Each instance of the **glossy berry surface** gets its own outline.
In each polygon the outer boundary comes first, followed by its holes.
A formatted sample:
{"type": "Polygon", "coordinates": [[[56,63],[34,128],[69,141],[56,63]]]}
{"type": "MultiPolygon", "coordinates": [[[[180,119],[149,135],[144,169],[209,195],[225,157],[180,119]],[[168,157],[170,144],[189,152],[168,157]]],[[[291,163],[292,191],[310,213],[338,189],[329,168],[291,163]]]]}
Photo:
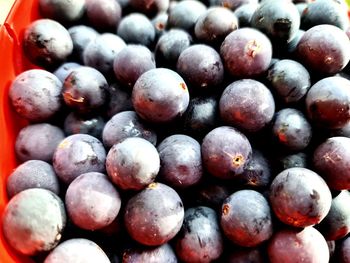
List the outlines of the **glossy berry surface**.
{"type": "Polygon", "coordinates": [[[62,85],[61,81],[53,74],[47,71],[39,69],[32,69],[23,72],[16,77],[12,83],[9,92],[10,101],[16,112],[22,117],[35,122],[48,120],[60,111],[62,104],[62,96],[61,98],[62,85]]]}
{"type": "Polygon", "coordinates": [[[183,225],[176,241],[176,253],[181,260],[185,262],[210,262],[219,258],[223,251],[223,235],[220,230],[219,221],[216,212],[212,209],[204,206],[190,208],[186,210],[183,225]]]}
{"type": "Polygon", "coordinates": [[[2,225],[4,233],[4,236],[9,243],[16,251],[26,255],[33,255],[52,250],[60,242],[66,223],[66,215],[63,202],[58,196],[49,190],[34,188],[25,190],[19,193],[12,198],[6,208],[3,215],[2,225]]]}
{"type": "Polygon", "coordinates": [[[62,62],[73,52],[73,43],[71,38],[67,29],[59,23],[54,20],[50,19],[40,19],[35,21],[28,25],[24,33],[23,45],[23,49],[26,56],[31,62],[39,66],[46,67],[53,67],[62,62]]]}
{"type": "Polygon", "coordinates": [[[336,76],[321,79],[312,86],[307,94],[305,99],[307,115],[313,123],[319,126],[328,127],[332,129],[336,128],[340,128],[346,124],[350,118],[350,110],[349,106],[350,96],[350,81],[344,78],[336,76]]]}
{"type": "Polygon", "coordinates": [[[306,67],[312,70],[314,70],[322,74],[329,75],[334,74],[342,70],[346,66],[350,59],[350,52],[348,48],[350,44],[350,41],[345,32],[333,25],[321,24],[311,28],[304,33],[299,42],[296,51],[299,58],[306,67]],[[329,36],[326,38],[322,37],[325,35],[329,36]]]}
{"type": "Polygon", "coordinates": [[[65,137],[63,130],[56,126],[52,125],[48,123],[38,123],[36,124],[32,124],[25,127],[20,130],[15,143],[15,150],[17,158],[22,162],[30,160],[40,160],[48,162],[52,162],[53,155],[58,145],[65,137]]]}
{"type": "Polygon", "coordinates": [[[86,16],[90,24],[98,30],[103,31],[107,31],[114,32],[117,26],[122,18],[122,10],[120,5],[118,1],[108,0],[90,0],[86,2],[86,16]]]}
{"type": "Polygon", "coordinates": [[[51,251],[45,259],[44,263],[56,263],[63,262],[72,263],[82,261],[88,263],[98,262],[103,263],[109,263],[110,261],[106,254],[103,251],[96,243],[90,240],[83,238],[74,238],[72,239],[66,240],[58,245],[55,249],[51,251]]]}
{"type": "Polygon", "coordinates": [[[201,263],[268,263],[337,263],[350,262],[349,230],[350,150],[350,26],[348,0],[29,0],[16,2],[0,30],[0,45],[2,76],[0,80],[0,98],[3,102],[0,112],[0,162],[3,182],[0,188],[0,216],[2,220],[0,235],[0,262],[89,263],[201,263]],[[46,191],[51,195],[27,196],[18,202],[17,197],[29,191],[46,191]],[[51,204],[58,205],[53,213],[51,204]]]}
{"type": "Polygon", "coordinates": [[[220,126],[209,132],[203,139],[201,147],[203,162],[203,164],[207,171],[213,175],[220,178],[227,179],[233,178],[234,176],[243,172],[247,163],[251,159],[252,149],[250,143],[246,136],[236,129],[229,126],[220,126]]]}
{"type": "Polygon", "coordinates": [[[179,74],[172,70],[164,68],[156,68],[146,72],[139,77],[134,86],[132,93],[132,101],[136,112],[144,119],[151,122],[159,123],[170,122],[183,114],[187,108],[189,103],[189,92],[186,84],[182,77],[179,74]]]}
{"type": "Polygon", "coordinates": [[[213,96],[205,97],[194,97],[190,100],[189,105],[184,114],[182,118],[183,122],[183,132],[198,140],[202,140],[205,135],[211,130],[216,127],[219,122],[219,112],[218,103],[217,99],[213,96]]]}
{"type": "Polygon", "coordinates": [[[70,135],[79,133],[84,134],[88,134],[100,139],[102,138],[102,132],[104,128],[105,124],[105,123],[104,119],[100,116],[81,116],[74,112],[70,112],[66,117],[64,121],[64,130],[66,134],[66,135],[70,135]]]}
{"type": "Polygon", "coordinates": [[[184,50],[180,55],[178,59],[176,68],[178,73],[183,77],[190,88],[202,90],[208,89],[212,89],[218,86],[223,82],[224,76],[224,69],[222,61],[218,52],[215,51],[212,47],[201,44],[193,45],[184,50]]]}
{"type": "Polygon", "coordinates": [[[270,37],[274,41],[289,42],[295,35],[300,25],[300,16],[298,11],[294,4],[289,1],[263,1],[255,11],[251,19],[252,26],[260,30],[270,37]]]}
{"type": "Polygon", "coordinates": [[[146,139],[154,145],[156,145],[157,141],[157,135],[153,128],[139,117],[135,111],[123,111],[114,115],[106,124],[103,130],[102,137],[105,148],[109,148],[125,139],[129,137],[138,137],[146,139]]]}
{"type": "Polygon", "coordinates": [[[220,50],[220,54],[223,60],[227,72],[235,77],[246,78],[259,76],[267,70],[270,64],[272,56],[272,47],[271,42],[266,35],[255,29],[251,28],[240,28],[230,33],[222,43],[220,50]]]}
{"type": "Polygon", "coordinates": [[[110,33],[104,33],[97,36],[86,45],[82,54],[84,65],[92,67],[99,71],[107,77],[113,75],[113,66],[114,60],[117,55],[126,45],[124,41],[120,36],[110,33]]]}
{"type": "Polygon", "coordinates": [[[350,142],[350,138],[344,137],[338,136],[340,137],[331,137],[319,145],[315,150],[313,154],[313,164],[317,172],[324,178],[331,189],[341,190],[344,189],[349,189],[350,186],[348,176],[349,176],[348,169],[349,164],[347,160],[349,152],[348,146],[350,142]]]}
{"type": "Polygon", "coordinates": [[[61,141],[56,150],[53,157],[53,166],[58,176],[63,182],[67,184],[71,183],[74,179],[83,173],[92,172],[105,172],[105,167],[106,151],[102,144],[99,140],[92,136],[87,134],[75,134],[67,137],[61,141]]]}
{"type": "Polygon", "coordinates": [[[60,187],[58,178],[53,168],[49,163],[39,160],[30,160],[23,163],[16,168],[10,175],[7,179],[6,187],[8,196],[11,198],[20,192],[27,189],[32,188],[43,188],[49,190],[57,195],[58,195],[60,191],[60,187]]]}
{"type": "Polygon", "coordinates": [[[231,195],[223,202],[221,214],[221,226],[225,236],[229,238],[234,243],[244,247],[253,247],[258,245],[267,240],[272,236],[273,228],[271,210],[268,202],[262,194],[253,190],[240,190],[231,195]]]}
{"type": "Polygon", "coordinates": [[[315,225],[322,221],[330,210],[332,198],[331,193],[325,181],[317,174],[311,170],[299,167],[295,167],[284,170],[275,177],[270,187],[270,192],[269,196],[272,208],[277,218],[286,224],[296,227],[305,227],[315,225]]]}
{"type": "Polygon", "coordinates": [[[350,197],[350,193],[346,190],[342,191],[332,199],[332,202],[330,210],[326,217],[322,221],[317,228],[322,234],[326,240],[337,240],[345,237],[350,231],[350,210],[346,204],[349,202],[350,197]]]}
{"type": "Polygon", "coordinates": [[[154,52],[157,65],[161,67],[166,67],[175,69],[176,67],[177,61],[181,53],[192,44],[193,39],[192,39],[191,35],[184,30],[176,28],[166,31],[158,40],[154,52]]]}
{"type": "Polygon", "coordinates": [[[105,174],[94,172],[84,173],[80,175],[71,182],[66,192],[65,199],[65,204],[69,217],[73,222],[74,224],[83,229],[90,230],[94,230],[102,228],[112,223],[118,214],[121,206],[121,200],[118,192],[105,174]]]}
{"type": "Polygon", "coordinates": [[[222,7],[212,7],[199,17],[195,25],[194,32],[197,39],[213,46],[217,46],[221,44],[224,39],[228,34],[237,29],[239,24],[238,19],[234,13],[226,8],[222,7]]]}
{"type": "Polygon", "coordinates": [[[226,124],[240,129],[245,132],[256,132],[262,129],[271,122],[275,112],[275,104],[273,96],[269,89],[263,83],[250,79],[245,79],[236,81],[227,86],[223,92],[219,101],[219,109],[221,118],[226,124]]]}
{"type": "Polygon", "coordinates": [[[177,258],[173,249],[168,243],[167,243],[160,246],[152,247],[142,246],[133,248],[129,248],[124,251],[123,254],[123,262],[128,263],[140,263],[145,262],[160,263],[165,262],[174,263],[178,263],[177,258]]]}
{"type": "Polygon", "coordinates": [[[267,78],[268,81],[276,95],[285,103],[294,103],[300,101],[306,94],[310,88],[311,84],[310,74],[304,66],[298,62],[293,60],[284,59],[279,61],[278,61],[271,66],[268,71],[267,78]]]}
{"type": "Polygon", "coordinates": [[[328,246],[326,241],[319,231],[312,227],[308,227],[303,229],[285,229],[281,230],[275,234],[269,242],[268,247],[268,255],[270,262],[274,263],[281,262],[281,261],[290,263],[295,262],[306,260],[310,262],[316,262],[325,263],[329,262],[329,251],[328,246]]]}
{"type": "Polygon", "coordinates": [[[142,45],[133,45],[131,44],[121,50],[117,55],[114,60],[113,65],[114,72],[117,79],[120,83],[132,89],[137,79],[145,72],[151,69],[156,68],[155,61],[154,57],[152,53],[149,49],[142,45]]]}
{"type": "Polygon", "coordinates": [[[106,78],[97,70],[91,67],[86,66],[82,66],[73,70],[67,77],[64,82],[63,87],[62,93],[65,104],[78,112],[83,113],[88,113],[103,106],[105,103],[108,84],[106,78]]]}
{"type": "Polygon", "coordinates": [[[300,151],[306,148],[309,144],[311,140],[312,136],[312,128],[306,117],[301,111],[291,108],[284,108],[276,113],[276,115],[272,125],[272,133],[274,138],[276,139],[277,143],[289,150],[294,151],[300,151]]]}
{"type": "Polygon", "coordinates": [[[201,152],[201,146],[196,140],[189,136],[180,134],[176,134],[165,138],[157,147],[159,153],[160,161],[159,180],[163,181],[170,186],[177,188],[185,188],[195,184],[200,180],[203,174],[201,152]]]}
{"type": "Polygon", "coordinates": [[[118,143],[114,144],[107,154],[106,163],[106,169],[110,179],[121,189],[128,190],[141,190],[154,181],[160,169],[160,158],[155,146],[145,139],[136,137],[131,137],[123,140],[118,143]]]}
{"type": "Polygon", "coordinates": [[[128,202],[125,209],[124,219],[126,228],[131,237],[139,243],[150,246],[155,246],[164,244],[174,237],[180,230],[184,217],[184,211],[183,204],[177,192],[165,184],[157,183],[152,183],[146,188],[132,197],[128,202]]]}
{"type": "Polygon", "coordinates": [[[41,15],[44,17],[56,20],[63,23],[72,22],[77,21],[83,17],[84,11],[86,5],[84,0],[71,1],[63,0],[55,1],[57,0],[40,0],[38,2],[41,15]]]}
{"type": "Polygon", "coordinates": [[[117,35],[121,37],[126,43],[131,44],[141,44],[146,46],[150,46],[154,43],[156,31],[151,22],[144,14],[140,13],[132,13],[124,17],[120,22],[117,29],[117,35]]]}

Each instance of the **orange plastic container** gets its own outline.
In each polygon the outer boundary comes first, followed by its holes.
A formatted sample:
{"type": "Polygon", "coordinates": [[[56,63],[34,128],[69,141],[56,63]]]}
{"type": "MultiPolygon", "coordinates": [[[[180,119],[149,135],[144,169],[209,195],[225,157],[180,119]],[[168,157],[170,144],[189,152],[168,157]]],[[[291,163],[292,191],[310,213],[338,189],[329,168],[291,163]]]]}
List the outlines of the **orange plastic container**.
{"type": "MultiPolygon", "coordinates": [[[[23,71],[33,66],[27,61],[23,55],[21,44],[21,40],[24,29],[29,23],[39,17],[37,0],[26,0],[24,1],[16,1],[11,10],[4,24],[0,26],[0,52],[1,56],[0,63],[0,142],[0,216],[1,219],[6,204],[8,200],[6,192],[6,179],[13,169],[17,164],[14,151],[14,142],[20,128],[27,124],[24,120],[19,118],[10,106],[8,94],[9,88],[14,77],[23,71]]],[[[10,248],[4,239],[2,231],[2,227],[0,227],[0,263],[8,263],[31,262],[30,260],[17,254],[14,250],[10,248]]]]}

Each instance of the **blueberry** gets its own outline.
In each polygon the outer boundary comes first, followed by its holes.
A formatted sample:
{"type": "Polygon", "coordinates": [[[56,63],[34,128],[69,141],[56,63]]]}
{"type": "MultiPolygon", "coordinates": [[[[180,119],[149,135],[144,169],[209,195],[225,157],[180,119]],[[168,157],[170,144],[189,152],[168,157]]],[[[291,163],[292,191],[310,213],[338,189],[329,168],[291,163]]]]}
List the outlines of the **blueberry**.
{"type": "MultiPolygon", "coordinates": [[[[308,6],[308,4],[312,1],[308,1],[302,2],[304,1],[298,2],[293,1],[293,2],[298,10],[300,17],[302,20],[302,16],[304,11],[308,6]]],[[[301,23],[300,27],[303,27],[303,24],[301,23]]]]}
{"type": "Polygon", "coordinates": [[[43,188],[49,190],[57,195],[58,195],[60,191],[60,187],[58,178],[54,171],[53,167],[50,164],[40,160],[29,160],[16,167],[14,171],[11,173],[7,179],[6,186],[8,197],[11,198],[21,191],[31,188],[43,188]]]}
{"type": "Polygon", "coordinates": [[[127,231],[133,239],[142,244],[150,246],[158,246],[166,243],[170,240],[180,231],[184,217],[184,209],[183,204],[177,192],[167,185],[160,183],[152,183],[146,188],[132,197],[128,202],[125,209],[124,220],[127,231]]]}
{"type": "Polygon", "coordinates": [[[339,262],[344,263],[345,263],[349,262],[350,252],[350,238],[348,236],[339,243],[338,255],[338,258],[339,262]]]}
{"type": "Polygon", "coordinates": [[[272,131],[273,137],[277,142],[280,146],[281,145],[289,150],[296,151],[300,151],[305,149],[310,143],[312,136],[312,129],[310,124],[302,112],[298,110],[291,108],[284,108],[276,113],[275,118],[272,125],[272,131]]]}
{"type": "Polygon", "coordinates": [[[108,118],[111,118],[116,114],[123,111],[129,111],[133,110],[133,108],[131,98],[131,94],[127,89],[122,87],[120,84],[115,82],[110,85],[109,86],[107,90],[109,99],[106,106],[106,112],[105,112],[108,118]]]}
{"type": "Polygon", "coordinates": [[[92,172],[105,172],[105,164],[106,152],[101,142],[93,136],[85,134],[75,134],[67,137],[58,145],[53,157],[53,166],[56,173],[62,182],[67,184],[71,183],[74,179],[83,173],[92,172]]]}
{"type": "Polygon", "coordinates": [[[201,147],[199,143],[194,139],[186,135],[180,134],[174,134],[164,139],[157,147],[159,153],[160,159],[159,181],[160,179],[170,186],[177,188],[185,188],[195,184],[200,180],[203,174],[202,168],[201,147]]]}
{"type": "Polygon", "coordinates": [[[69,263],[83,262],[90,263],[97,263],[95,262],[104,263],[110,263],[109,259],[103,250],[94,242],[90,240],[83,238],[73,238],[64,241],[60,244],[48,254],[43,263],[58,263],[62,262],[69,263]]]}
{"type": "Polygon", "coordinates": [[[349,167],[350,163],[348,162],[350,146],[350,138],[344,137],[338,136],[340,137],[331,137],[326,140],[317,146],[313,154],[313,165],[315,170],[324,178],[331,189],[339,190],[346,189],[350,189],[349,178],[350,174],[349,171],[349,167]]]}
{"type": "Polygon", "coordinates": [[[119,52],[126,47],[124,40],[120,37],[114,34],[110,33],[104,33],[99,35],[93,40],[88,43],[83,52],[83,60],[85,65],[92,67],[96,69],[106,76],[106,78],[111,78],[109,77],[114,76],[113,71],[113,66],[114,60],[119,52]]]}
{"type": "Polygon", "coordinates": [[[113,145],[113,146],[109,151],[106,160],[106,170],[111,180],[120,188],[126,190],[141,190],[154,181],[160,169],[160,158],[156,148],[148,141],[142,138],[133,137],[131,138],[127,138],[113,145]]]}
{"type": "Polygon", "coordinates": [[[105,123],[104,119],[100,116],[81,116],[74,112],[70,112],[66,117],[64,121],[64,130],[65,134],[70,135],[79,133],[84,134],[88,134],[97,138],[98,139],[102,139],[102,134],[105,124],[105,123]]]}
{"type": "Polygon", "coordinates": [[[321,233],[311,226],[306,228],[300,229],[296,228],[292,229],[284,229],[280,230],[276,233],[269,242],[268,247],[268,255],[271,263],[287,262],[285,263],[300,262],[312,262],[325,263],[329,262],[329,251],[327,243],[321,233]]]}
{"type": "Polygon", "coordinates": [[[235,14],[230,10],[226,8],[222,7],[213,7],[208,9],[205,13],[200,16],[196,22],[194,30],[195,35],[197,39],[205,43],[209,44],[213,46],[219,46],[227,35],[238,28],[238,20],[235,14]]]}
{"type": "Polygon", "coordinates": [[[264,32],[268,37],[274,41],[283,42],[288,42],[293,39],[300,25],[300,16],[299,12],[295,6],[291,1],[263,1],[259,6],[254,13],[251,19],[252,28],[253,27],[264,32]]]}
{"type": "Polygon", "coordinates": [[[115,76],[120,83],[126,87],[132,89],[137,79],[145,72],[151,69],[156,68],[155,60],[153,55],[151,51],[146,47],[142,45],[136,45],[130,44],[121,50],[117,55],[114,60],[113,68],[115,76]]]}
{"type": "Polygon", "coordinates": [[[267,79],[272,89],[275,93],[279,99],[280,99],[285,103],[294,103],[300,101],[305,96],[309,89],[311,85],[310,75],[306,68],[303,65],[296,61],[288,59],[283,59],[273,64],[268,70],[267,79]]]}
{"type": "Polygon", "coordinates": [[[199,1],[193,0],[183,0],[176,4],[173,8],[169,9],[169,14],[167,26],[169,28],[179,28],[184,30],[192,34],[194,29],[195,24],[197,20],[201,15],[205,13],[207,9],[205,5],[199,1]]]}
{"type": "Polygon", "coordinates": [[[317,126],[331,128],[331,129],[344,127],[350,118],[350,109],[349,105],[350,101],[350,81],[341,77],[334,76],[321,79],[312,85],[306,96],[305,102],[307,115],[313,124],[316,124],[317,126]]]}
{"type": "Polygon", "coordinates": [[[309,157],[310,156],[303,152],[299,152],[290,154],[284,155],[280,155],[282,156],[278,157],[277,162],[278,172],[280,172],[286,169],[295,167],[310,168],[310,166],[309,161],[310,163],[309,157]]]}
{"type": "Polygon", "coordinates": [[[258,4],[259,1],[257,0],[209,0],[211,6],[222,6],[229,9],[234,10],[234,11],[241,6],[248,4],[258,4]]]}
{"type": "Polygon", "coordinates": [[[124,16],[119,25],[117,29],[117,33],[126,43],[131,44],[141,44],[150,47],[154,43],[155,39],[155,29],[152,24],[150,20],[143,14],[139,13],[131,13],[131,14],[124,16]]]}
{"type": "Polygon", "coordinates": [[[322,233],[326,240],[337,240],[345,237],[350,231],[350,209],[348,208],[348,204],[350,200],[350,193],[346,190],[339,192],[339,194],[333,198],[330,210],[327,215],[316,228],[322,233]]]}
{"type": "Polygon", "coordinates": [[[86,4],[84,0],[77,0],[73,1],[65,0],[38,0],[39,8],[40,12],[42,16],[48,18],[53,19],[59,22],[65,23],[70,22],[68,23],[79,21],[77,20],[81,19],[84,13],[86,4]]]}
{"type": "Polygon", "coordinates": [[[252,149],[249,141],[246,136],[236,129],[229,126],[220,126],[209,132],[204,138],[201,146],[201,150],[203,162],[203,165],[208,172],[214,176],[225,179],[235,178],[234,176],[243,172],[251,157],[252,149]]]}
{"type": "Polygon", "coordinates": [[[107,32],[115,32],[117,26],[122,18],[122,9],[118,1],[114,0],[87,0],[86,3],[86,14],[89,24],[99,31],[107,32]]]}
{"type": "Polygon", "coordinates": [[[239,27],[251,27],[251,20],[254,13],[259,6],[257,3],[246,3],[248,4],[244,4],[235,9],[234,14],[237,18],[239,27]]]}
{"type": "Polygon", "coordinates": [[[350,46],[350,41],[345,32],[339,28],[333,25],[321,24],[323,25],[318,25],[311,28],[306,31],[301,38],[298,44],[296,52],[299,59],[308,69],[318,72],[320,74],[331,75],[341,71],[348,63],[350,59],[350,51],[348,47],[350,46]]]}
{"type": "Polygon", "coordinates": [[[53,20],[49,19],[38,19],[28,25],[24,32],[23,41],[23,48],[25,56],[33,63],[39,66],[46,68],[51,68],[59,64],[67,59],[69,55],[73,52],[73,43],[71,38],[67,29],[57,22],[53,20]]]}
{"type": "Polygon", "coordinates": [[[49,190],[37,188],[32,188],[20,192],[11,199],[6,206],[3,215],[2,225],[4,236],[8,242],[8,244],[18,252],[25,255],[34,255],[51,250],[58,244],[61,239],[66,222],[66,215],[63,202],[61,200],[58,196],[49,190]]]}
{"type": "Polygon", "coordinates": [[[166,12],[160,12],[160,13],[153,17],[153,18],[151,21],[155,29],[156,35],[156,39],[158,40],[160,36],[161,36],[166,32],[166,28],[168,19],[168,13],[166,12]]]}
{"type": "Polygon", "coordinates": [[[222,204],[221,219],[221,227],[226,237],[239,246],[248,247],[254,247],[269,239],[273,235],[272,213],[268,202],[263,195],[256,191],[252,190],[239,190],[228,197],[222,204]]]}
{"type": "Polygon", "coordinates": [[[231,194],[231,189],[228,185],[223,183],[220,181],[212,180],[208,178],[208,180],[201,180],[199,184],[194,188],[190,188],[192,191],[188,191],[189,199],[189,204],[186,204],[187,207],[196,206],[206,206],[212,208],[216,211],[220,213],[222,204],[225,199],[231,194]]]}
{"type": "Polygon", "coordinates": [[[189,92],[186,83],[178,73],[169,69],[163,68],[157,68],[148,71],[141,75],[134,85],[132,93],[132,100],[135,111],[144,119],[150,122],[161,123],[172,121],[183,114],[187,108],[189,103],[189,92]]]}
{"type": "Polygon", "coordinates": [[[88,230],[96,230],[105,227],[113,222],[113,221],[118,215],[121,205],[121,199],[118,192],[105,174],[94,172],[90,172],[88,173],[83,173],[73,180],[68,187],[65,197],[65,203],[67,211],[67,214],[74,224],[80,228],[88,230]]]}
{"type": "Polygon", "coordinates": [[[156,62],[157,66],[170,68],[175,69],[176,67],[177,61],[181,53],[192,44],[192,37],[185,31],[181,29],[174,28],[167,31],[159,38],[156,45],[154,50],[156,62]]]}
{"type": "Polygon", "coordinates": [[[347,122],[345,125],[340,128],[336,129],[330,129],[329,132],[330,137],[334,137],[338,136],[349,137],[350,139],[350,122],[347,122]]]}
{"type": "Polygon", "coordinates": [[[208,97],[195,97],[190,100],[189,105],[182,118],[183,124],[183,132],[198,140],[202,140],[206,134],[214,128],[218,126],[219,122],[219,110],[217,98],[213,96],[208,97]]]}
{"type": "Polygon", "coordinates": [[[129,0],[129,4],[135,11],[140,12],[147,15],[148,16],[152,17],[157,14],[162,12],[166,12],[169,6],[169,0],[129,0]]]}
{"type": "Polygon", "coordinates": [[[68,75],[75,69],[81,66],[80,64],[73,62],[67,62],[62,64],[52,73],[63,83],[68,75]]]}
{"type": "Polygon", "coordinates": [[[214,210],[208,207],[201,206],[190,208],[186,210],[182,227],[176,239],[176,255],[184,262],[211,262],[219,258],[223,252],[223,235],[221,232],[217,214],[214,210]]]}
{"type": "Polygon", "coordinates": [[[62,91],[64,102],[70,107],[78,112],[83,113],[90,113],[95,110],[100,108],[104,105],[106,101],[108,84],[106,78],[97,70],[91,67],[85,66],[80,67],[72,70],[65,80],[62,91]]]}
{"type": "Polygon", "coordinates": [[[95,29],[89,26],[83,25],[76,25],[69,28],[68,31],[70,35],[73,42],[73,53],[72,55],[79,61],[83,62],[83,52],[86,46],[98,36],[99,34],[95,29]]]}
{"type": "Polygon", "coordinates": [[[221,119],[227,124],[238,128],[245,132],[256,132],[264,128],[271,122],[275,112],[275,102],[272,94],[266,86],[260,82],[252,79],[241,79],[243,80],[238,80],[230,84],[223,92],[219,101],[219,108],[221,119]]]}
{"type": "Polygon", "coordinates": [[[223,82],[224,76],[224,69],[222,61],[219,54],[211,47],[207,45],[201,44],[197,44],[189,47],[182,51],[178,59],[176,68],[178,73],[182,76],[190,88],[196,89],[200,91],[210,89],[216,88],[223,82]]]}
{"type": "Polygon", "coordinates": [[[19,74],[12,82],[9,92],[9,96],[12,104],[16,112],[22,117],[34,122],[45,121],[50,119],[60,111],[62,107],[62,99],[61,94],[62,88],[62,84],[55,75],[47,71],[39,69],[30,69],[19,74]]]}
{"type": "Polygon", "coordinates": [[[22,128],[17,136],[15,144],[15,150],[17,158],[22,162],[30,160],[41,160],[47,162],[52,162],[52,158],[55,150],[58,145],[65,137],[62,129],[56,126],[52,125],[48,123],[40,123],[36,124],[32,124],[22,128]]]}
{"type": "Polygon", "coordinates": [[[301,28],[306,30],[314,26],[322,24],[327,24],[336,26],[345,31],[349,25],[349,21],[347,13],[347,5],[341,1],[332,1],[318,0],[313,2],[308,3],[306,8],[303,11],[301,15],[301,28]]]}
{"type": "Polygon", "coordinates": [[[322,221],[330,210],[332,198],[331,193],[325,181],[316,173],[306,168],[296,167],[284,170],[275,177],[270,187],[269,195],[272,209],[279,220],[286,224],[296,227],[305,227],[315,225],[322,221]]]}
{"type": "MultiPolygon", "coordinates": [[[[287,56],[286,54],[287,58],[289,56],[292,58],[296,57],[295,56],[296,50],[299,43],[301,39],[305,32],[304,30],[299,29],[294,37],[286,45],[286,51],[285,49],[287,56]]],[[[279,53],[282,53],[283,55],[283,51],[279,53]]]]}
{"type": "Polygon", "coordinates": [[[157,135],[152,127],[151,127],[141,119],[138,116],[135,111],[124,111],[118,113],[111,118],[106,124],[103,131],[103,142],[106,148],[111,148],[115,144],[120,142],[125,139],[129,137],[138,137],[146,139],[154,145],[156,145],[157,141],[157,135]]]}
{"type": "Polygon", "coordinates": [[[272,180],[272,176],[271,165],[269,161],[264,154],[259,151],[255,149],[252,151],[252,156],[242,174],[236,176],[235,182],[246,187],[254,188],[259,189],[269,186],[272,180]]]}
{"type": "Polygon", "coordinates": [[[224,63],[227,72],[235,77],[246,78],[255,77],[264,73],[268,68],[270,64],[272,56],[272,44],[268,37],[256,29],[250,28],[240,28],[230,33],[223,42],[220,49],[220,53],[224,63]]]}
{"type": "Polygon", "coordinates": [[[124,251],[123,256],[123,262],[126,263],[142,263],[144,262],[161,263],[165,262],[170,263],[178,263],[177,258],[173,249],[168,243],[167,243],[160,246],[154,247],[143,247],[131,248],[124,251]]]}

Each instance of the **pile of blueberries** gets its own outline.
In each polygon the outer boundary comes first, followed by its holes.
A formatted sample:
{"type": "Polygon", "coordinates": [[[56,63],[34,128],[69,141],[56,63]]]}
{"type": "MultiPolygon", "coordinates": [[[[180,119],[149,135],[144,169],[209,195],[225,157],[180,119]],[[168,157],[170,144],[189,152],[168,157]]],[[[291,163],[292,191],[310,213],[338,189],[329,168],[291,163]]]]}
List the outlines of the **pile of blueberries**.
{"type": "Polygon", "coordinates": [[[30,257],[36,262],[54,263],[89,262],[95,263],[116,262],[131,263],[216,262],[247,263],[350,262],[350,100],[350,28],[346,2],[342,0],[202,0],[38,0],[38,6],[42,17],[28,25],[23,34],[23,53],[35,67],[19,74],[13,81],[9,91],[12,108],[30,124],[20,130],[15,145],[15,151],[20,164],[7,179],[7,189],[9,200],[2,218],[3,233],[9,245],[17,252],[30,257]]]}

